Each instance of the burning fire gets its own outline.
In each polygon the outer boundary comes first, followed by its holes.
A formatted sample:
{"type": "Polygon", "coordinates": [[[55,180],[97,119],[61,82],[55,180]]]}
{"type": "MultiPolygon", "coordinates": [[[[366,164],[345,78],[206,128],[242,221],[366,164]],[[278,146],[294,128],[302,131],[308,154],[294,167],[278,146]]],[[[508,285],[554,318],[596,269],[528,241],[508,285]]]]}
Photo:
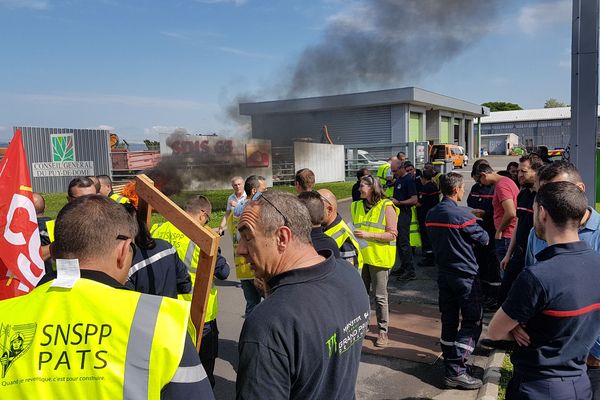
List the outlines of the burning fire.
{"type": "Polygon", "coordinates": [[[139,200],[138,193],[137,195],[135,181],[129,181],[123,188],[121,195],[127,197],[133,205],[137,208],[139,200]]]}

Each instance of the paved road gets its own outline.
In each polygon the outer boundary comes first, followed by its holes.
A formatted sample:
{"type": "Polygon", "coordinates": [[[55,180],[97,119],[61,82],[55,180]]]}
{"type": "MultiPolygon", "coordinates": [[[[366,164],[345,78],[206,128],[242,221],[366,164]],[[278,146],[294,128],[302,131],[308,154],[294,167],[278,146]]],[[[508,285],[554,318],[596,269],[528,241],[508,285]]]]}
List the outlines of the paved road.
{"type": "MultiPolygon", "coordinates": [[[[443,368],[440,361],[433,365],[366,354],[363,353],[359,373],[357,389],[357,398],[362,399],[475,399],[478,391],[453,391],[443,390],[442,383],[443,368]]],[[[238,360],[237,353],[237,343],[243,323],[243,315],[245,302],[239,282],[235,280],[232,272],[232,279],[222,282],[215,282],[219,289],[219,310],[218,323],[220,334],[220,357],[217,361],[215,370],[216,380],[215,394],[218,399],[235,399],[235,379],[238,360]]],[[[437,304],[436,268],[419,268],[417,271],[418,279],[407,283],[401,283],[391,280],[389,286],[390,302],[409,302],[437,304]]],[[[509,162],[518,159],[515,157],[488,157],[492,166],[496,170],[504,169],[509,162]]],[[[224,256],[234,265],[230,238],[226,235],[222,239],[221,246],[224,256]]],[[[470,167],[456,171],[464,175],[467,194],[473,182],[470,176],[470,167]]],[[[474,357],[475,367],[484,367],[488,356],[484,353],[474,357]]],[[[340,212],[345,219],[350,220],[349,209],[349,202],[345,202],[340,205],[340,212]]],[[[481,374],[482,370],[476,368],[476,373],[481,374]]]]}

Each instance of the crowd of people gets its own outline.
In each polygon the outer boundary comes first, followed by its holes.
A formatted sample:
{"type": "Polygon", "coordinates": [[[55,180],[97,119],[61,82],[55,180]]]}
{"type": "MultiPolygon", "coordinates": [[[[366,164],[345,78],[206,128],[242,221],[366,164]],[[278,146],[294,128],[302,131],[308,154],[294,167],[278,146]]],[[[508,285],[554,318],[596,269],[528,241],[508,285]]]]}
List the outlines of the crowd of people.
{"type": "MultiPolygon", "coordinates": [[[[444,385],[449,388],[478,389],[483,381],[473,376],[467,361],[477,345],[511,348],[515,374],[507,389],[507,398],[522,399],[563,398],[600,399],[600,294],[594,289],[600,273],[600,214],[588,206],[583,183],[575,166],[565,161],[547,163],[535,154],[525,155],[502,171],[495,171],[485,159],[474,162],[471,175],[475,182],[466,200],[468,207],[459,205],[465,196],[464,176],[454,172],[442,174],[429,162],[419,171],[401,151],[373,174],[368,169],[357,170],[357,181],[352,190],[351,221],[344,221],[338,210],[338,198],[328,189],[315,190],[315,175],[309,168],[297,171],[295,178],[296,195],[267,188],[265,178],[256,175],[231,178],[232,193],[216,232],[231,235],[234,251],[234,268],[246,301],[243,327],[238,342],[237,399],[280,398],[354,398],[363,339],[369,330],[370,296],[374,299],[377,335],[374,346],[389,346],[388,282],[391,276],[403,283],[416,279],[418,267],[436,266],[442,327],[440,342],[445,366],[444,385]],[[487,338],[480,341],[484,311],[494,312],[487,338]],[[421,248],[420,263],[416,263],[416,248],[421,248]]],[[[114,192],[109,176],[73,178],[67,189],[68,203],[54,220],[44,216],[44,197],[33,193],[46,274],[31,294],[0,302],[3,324],[14,327],[10,342],[14,348],[0,357],[3,377],[10,373],[15,382],[1,387],[0,392],[16,398],[85,396],[86,391],[96,391],[100,397],[173,398],[213,399],[214,370],[219,344],[217,286],[210,289],[200,348],[196,351],[190,328],[189,306],[201,257],[199,247],[170,221],[148,227],[128,199],[114,192]],[[46,341],[34,341],[31,331],[41,330],[46,341]],[[76,326],[85,326],[85,349],[76,326]],[[71,385],[59,384],[58,376],[70,379],[71,385]],[[98,340],[87,340],[91,330],[98,340]]],[[[183,207],[187,214],[201,225],[209,224],[213,207],[206,196],[194,195],[183,207]]],[[[228,279],[231,267],[218,250],[214,279],[228,279]]]]}

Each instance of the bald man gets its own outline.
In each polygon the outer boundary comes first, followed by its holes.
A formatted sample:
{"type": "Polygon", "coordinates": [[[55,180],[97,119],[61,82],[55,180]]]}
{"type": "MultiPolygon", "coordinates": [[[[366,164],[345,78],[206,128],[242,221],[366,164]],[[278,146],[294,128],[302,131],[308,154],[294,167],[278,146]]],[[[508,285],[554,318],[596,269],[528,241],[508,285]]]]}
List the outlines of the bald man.
{"type": "Polygon", "coordinates": [[[323,226],[324,233],[334,239],[340,250],[340,254],[341,258],[347,261],[360,271],[363,266],[363,259],[360,250],[360,245],[353,233],[353,230],[346,224],[337,211],[337,200],[334,194],[329,189],[319,189],[318,192],[322,197],[324,205],[324,213],[323,226]]]}

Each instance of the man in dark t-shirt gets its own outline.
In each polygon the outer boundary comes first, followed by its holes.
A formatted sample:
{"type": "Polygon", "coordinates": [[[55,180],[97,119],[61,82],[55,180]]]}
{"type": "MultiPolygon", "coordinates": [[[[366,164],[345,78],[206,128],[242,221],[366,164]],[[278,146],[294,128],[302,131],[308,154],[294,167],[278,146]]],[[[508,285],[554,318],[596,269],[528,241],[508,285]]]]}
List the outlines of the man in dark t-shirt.
{"type": "Polygon", "coordinates": [[[419,265],[422,266],[434,266],[434,258],[432,249],[425,224],[427,213],[439,203],[440,192],[438,187],[432,180],[434,173],[433,169],[425,169],[417,183],[418,192],[417,217],[419,224],[419,229],[421,237],[422,248],[424,259],[419,265]]]}
{"type": "Polygon", "coordinates": [[[410,244],[410,227],[412,215],[411,207],[416,205],[418,201],[416,186],[413,176],[406,171],[407,164],[412,167],[412,164],[403,162],[399,160],[392,160],[391,169],[396,179],[394,183],[394,189],[392,201],[399,210],[398,220],[397,224],[398,234],[396,242],[397,246],[397,254],[401,264],[399,268],[395,268],[390,274],[397,275],[399,280],[411,280],[416,279],[412,251],[410,244]]]}
{"type": "Polygon", "coordinates": [[[569,182],[550,182],[539,188],[534,205],[534,225],[537,235],[547,241],[549,246],[536,255],[537,263],[524,269],[515,280],[506,300],[493,318],[489,326],[488,335],[492,340],[515,340],[519,345],[511,357],[514,368],[514,374],[507,388],[507,398],[548,399],[591,399],[591,386],[586,371],[586,358],[597,336],[600,323],[600,292],[596,289],[600,278],[600,255],[590,248],[588,244],[579,240],[578,228],[587,208],[587,200],[584,193],[575,185],[569,182]]]}
{"type": "Polygon", "coordinates": [[[524,268],[528,237],[533,225],[533,205],[536,193],[534,186],[537,179],[537,171],[543,166],[543,162],[537,154],[532,153],[519,158],[518,176],[520,188],[522,188],[517,197],[517,225],[506,255],[501,261],[500,266],[505,271],[502,280],[502,284],[498,299],[498,304],[502,304],[506,298],[512,284],[518,275],[524,268]]]}
{"type": "Polygon", "coordinates": [[[249,202],[240,219],[238,226],[241,238],[237,252],[246,258],[256,272],[256,278],[265,283],[267,298],[245,319],[239,341],[239,363],[236,385],[237,399],[353,399],[361,356],[362,342],[368,328],[369,300],[360,276],[342,260],[336,260],[329,252],[317,253],[310,241],[311,220],[307,210],[294,195],[274,190],[265,192],[257,199],[249,202]]]}

